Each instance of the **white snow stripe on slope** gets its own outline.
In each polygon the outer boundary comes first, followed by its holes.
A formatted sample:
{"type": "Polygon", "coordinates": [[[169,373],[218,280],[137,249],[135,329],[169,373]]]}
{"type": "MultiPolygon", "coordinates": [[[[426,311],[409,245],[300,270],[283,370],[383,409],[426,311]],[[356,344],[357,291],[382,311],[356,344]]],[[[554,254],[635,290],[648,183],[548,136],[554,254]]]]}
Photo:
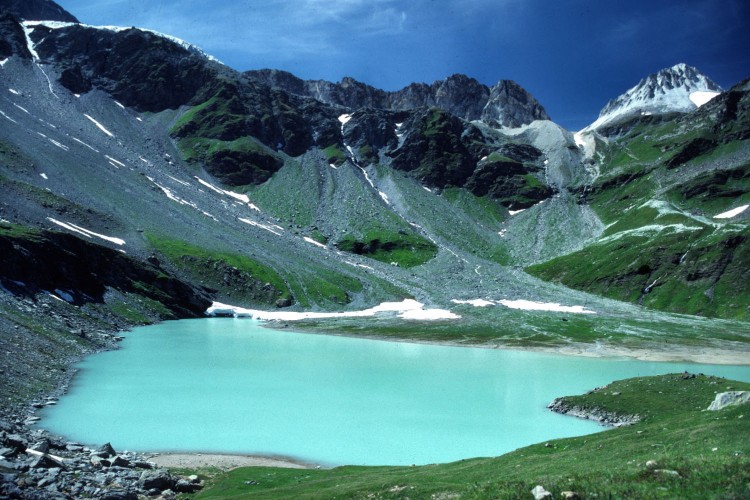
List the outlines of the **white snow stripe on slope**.
{"type": "Polygon", "coordinates": [[[326,245],[319,242],[311,238],[307,237],[303,237],[304,241],[305,241],[316,246],[320,247],[324,249],[328,249],[328,247],[326,245]]]}
{"type": "Polygon", "coordinates": [[[56,146],[64,150],[65,151],[69,151],[70,149],[69,147],[53,139],[49,138],[48,139],[49,141],[56,146]]]}
{"type": "Polygon", "coordinates": [[[250,208],[256,211],[261,212],[261,210],[257,206],[250,202],[249,197],[245,194],[237,193],[232,191],[224,190],[213,185],[197,176],[193,176],[201,184],[217,193],[226,195],[248,204],[250,208]]]}
{"type": "Polygon", "coordinates": [[[13,105],[27,114],[31,114],[28,110],[17,104],[13,103],[13,105]]]}
{"type": "Polygon", "coordinates": [[[89,115],[84,113],[84,116],[97,126],[103,132],[110,137],[114,137],[114,134],[112,133],[107,129],[100,123],[92,117],[89,115]]]}
{"type": "Polygon", "coordinates": [[[452,299],[452,302],[458,304],[466,304],[471,305],[475,307],[486,307],[491,305],[495,305],[495,302],[482,299],[462,300],[452,299]]]}
{"type": "Polygon", "coordinates": [[[7,115],[7,114],[0,110],[0,115],[1,115],[10,121],[17,124],[18,122],[12,118],[7,115]]]}
{"type": "Polygon", "coordinates": [[[83,235],[89,238],[95,237],[109,241],[118,245],[125,245],[126,242],[122,239],[99,234],[71,223],[65,223],[49,217],[47,217],[48,220],[64,228],[69,230],[83,235]]]}
{"type": "Polygon", "coordinates": [[[718,219],[725,219],[732,218],[738,215],[747,210],[750,205],[744,205],[733,209],[719,214],[714,216],[713,218],[718,219]]]}
{"type": "Polygon", "coordinates": [[[22,94],[18,91],[14,89],[10,88],[9,88],[8,90],[15,95],[19,96],[22,94]]]}
{"type": "Polygon", "coordinates": [[[444,309],[425,309],[423,304],[411,299],[407,299],[401,302],[385,302],[366,310],[339,312],[300,312],[278,311],[265,311],[241,308],[216,302],[205,312],[207,316],[225,315],[232,315],[238,317],[249,317],[259,320],[272,320],[295,321],[307,319],[319,319],[353,317],[371,317],[379,314],[390,313],[397,313],[400,318],[412,320],[460,319],[460,316],[444,309]]]}
{"type": "Polygon", "coordinates": [[[34,28],[29,27],[27,22],[22,23],[22,28],[24,32],[28,50],[31,54],[34,62],[38,61],[40,59],[38,54],[35,49],[35,45],[32,41],[30,35],[34,28]]]}
{"type": "Polygon", "coordinates": [[[88,144],[77,138],[71,136],[71,138],[75,141],[88,148],[97,153],[100,153],[100,151],[94,148],[88,144]]]}
{"type": "Polygon", "coordinates": [[[123,163],[107,155],[103,155],[111,162],[113,162],[122,167],[127,168],[127,166],[123,163]]]}
{"type": "Polygon", "coordinates": [[[276,231],[273,227],[247,219],[243,218],[238,218],[241,222],[263,229],[274,234],[281,237],[281,233],[276,231]]]}

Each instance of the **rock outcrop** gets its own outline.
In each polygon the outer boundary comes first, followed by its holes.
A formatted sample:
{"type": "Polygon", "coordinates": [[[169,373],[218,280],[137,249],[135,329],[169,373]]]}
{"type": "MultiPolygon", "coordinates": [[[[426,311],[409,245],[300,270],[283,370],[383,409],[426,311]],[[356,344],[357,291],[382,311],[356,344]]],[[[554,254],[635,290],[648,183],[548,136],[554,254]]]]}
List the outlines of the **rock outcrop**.
{"type": "Polygon", "coordinates": [[[730,391],[717,394],[714,400],[707,409],[709,411],[718,411],[730,406],[734,406],[744,404],[750,402],[750,391],[730,391]]]}

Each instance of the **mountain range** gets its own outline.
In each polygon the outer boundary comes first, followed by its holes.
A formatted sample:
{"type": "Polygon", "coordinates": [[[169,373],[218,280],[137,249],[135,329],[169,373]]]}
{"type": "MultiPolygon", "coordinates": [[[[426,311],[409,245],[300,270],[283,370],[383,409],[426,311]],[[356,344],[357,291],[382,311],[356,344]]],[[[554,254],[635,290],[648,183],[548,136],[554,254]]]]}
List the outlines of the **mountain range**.
{"type": "MultiPolygon", "coordinates": [[[[452,328],[484,332],[468,339],[481,344],[490,338],[504,345],[555,344],[561,322],[514,308],[520,301],[543,308],[583,306],[597,318],[576,325],[593,335],[574,340],[588,346],[605,339],[615,345],[632,341],[623,331],[640,327],[638,338],[648,344],[665,323],[674,326],[685,319],[661,312],[745,322],[750,318],[748,220],[750,197],[750,83],[746,80],[725,91],[696,69],[681,63],[657,72],[605,105],[599,118],[581,131],[569,131],[554,123],[534,97],[510,79],[489,87],[463,74],[389,93],[346,77],[340,82],[306,81],[279,70],[234,71],[187,42],[145,29],[86,26],[51,1],[3,2],[0,26],[0,271],[3,331],[44,332],[54,345],[98,343],[96,335],[72,335],[74,331],[141,324],[168,318],[200,316],[213,301],[260,309],[310,311],[359,310],[387,301],[416,300],[426,307],[450,312],[460,322],[413,326],[441,336],[452,328]],[[57,312],[40,319],[41,303],[57,312]]],[[[731,349],[733,340],[716,333],[701,340],[711,347],[731,349]]],[[[398,328],[387,318],[382,331],[398,328]]]]}

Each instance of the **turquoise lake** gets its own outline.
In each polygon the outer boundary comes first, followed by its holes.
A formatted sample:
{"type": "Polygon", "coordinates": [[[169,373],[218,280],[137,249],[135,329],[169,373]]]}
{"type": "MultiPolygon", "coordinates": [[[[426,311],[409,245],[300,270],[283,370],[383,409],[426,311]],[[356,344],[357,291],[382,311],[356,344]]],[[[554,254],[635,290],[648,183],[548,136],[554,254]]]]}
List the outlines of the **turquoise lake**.
{"type": "Polygon", "coordinates": [[[721,366],[578,357],[509,350],[454,347],[309,334],[264,328],[255,320],[219,318],[168,322],[127,332],[120,350],[96,354],[82,362],[67,395],[41,413],[41,427],[85,444],[111,442],[116,450],[217,452],[284,456],[325,465],[357,464],[392,465],[438,463],[473,457],[499,455],[523,446],[555,438],[591,433],[604,429],[592,422],[556,414],[544,408],[555,397],[580,393],[618,379],[686,370],[750,381],[750,366],[721,366]]]}

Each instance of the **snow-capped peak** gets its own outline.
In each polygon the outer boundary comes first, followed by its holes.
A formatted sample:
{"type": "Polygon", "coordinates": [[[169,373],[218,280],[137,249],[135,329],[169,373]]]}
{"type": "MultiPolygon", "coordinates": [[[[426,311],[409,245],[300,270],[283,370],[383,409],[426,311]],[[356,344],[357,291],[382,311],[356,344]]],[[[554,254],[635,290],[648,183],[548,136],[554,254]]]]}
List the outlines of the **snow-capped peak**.
{"type": "Polygon", "coordinates": [[[721,87],[695,68],[683,63],[668,67],[643,79],[636,85],[617,98],[610,101],[601,111],[598,119],[583,130],[594,130],[628,117],[638,115],[662,114],[672,112],[690,112],[703,105],[722,91],[721,87]]]}

